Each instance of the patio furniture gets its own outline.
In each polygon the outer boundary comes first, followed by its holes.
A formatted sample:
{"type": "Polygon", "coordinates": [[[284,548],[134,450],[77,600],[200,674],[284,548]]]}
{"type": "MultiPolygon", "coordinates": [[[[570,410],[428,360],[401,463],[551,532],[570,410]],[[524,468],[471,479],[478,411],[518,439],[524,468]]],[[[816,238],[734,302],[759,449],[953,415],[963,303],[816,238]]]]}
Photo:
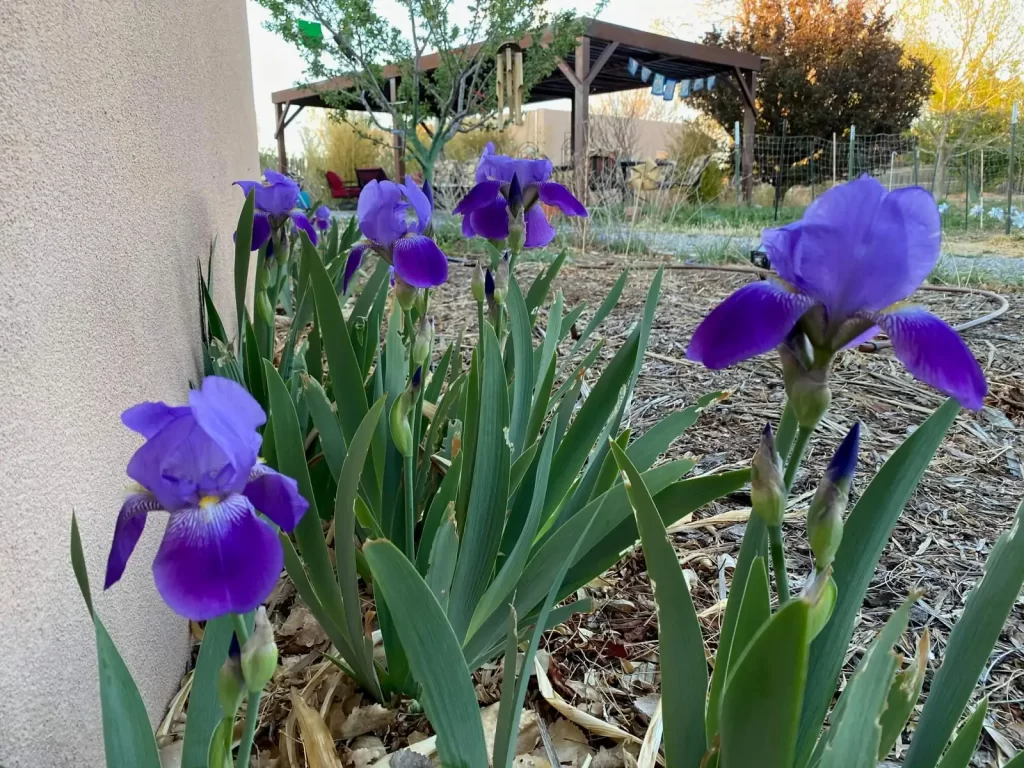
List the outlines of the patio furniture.
{"type": "Polygon", "coordinates": [[[378,167],[376,168],[356,168],[356,174],[358,183],[360,190],[373,180],[382,181],[388,180],[388,177],[383,168],[378,167]]]}
{"type": "Polygon", "coordinates": [[[327,182],[330,188],[332,198],[343,199],[357,198],[360,191],[360,187],[346,185],[343,179],[335,172],[328,170],[325,174],[327,182]]]}

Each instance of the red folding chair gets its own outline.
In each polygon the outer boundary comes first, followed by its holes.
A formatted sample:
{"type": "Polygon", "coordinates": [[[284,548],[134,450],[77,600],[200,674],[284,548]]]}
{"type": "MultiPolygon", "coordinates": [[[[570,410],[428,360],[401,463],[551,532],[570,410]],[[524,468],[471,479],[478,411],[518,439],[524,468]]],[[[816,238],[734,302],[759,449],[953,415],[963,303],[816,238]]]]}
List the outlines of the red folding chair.
{"type": "Polygon", "coordinates": [[[327,182],[330,186],[332,198],[341,199],[348,199],[358,197],[360,190],[358,187],[347,186],[344,181],[339,175],[329,169],[325,174],[327,182]]]}

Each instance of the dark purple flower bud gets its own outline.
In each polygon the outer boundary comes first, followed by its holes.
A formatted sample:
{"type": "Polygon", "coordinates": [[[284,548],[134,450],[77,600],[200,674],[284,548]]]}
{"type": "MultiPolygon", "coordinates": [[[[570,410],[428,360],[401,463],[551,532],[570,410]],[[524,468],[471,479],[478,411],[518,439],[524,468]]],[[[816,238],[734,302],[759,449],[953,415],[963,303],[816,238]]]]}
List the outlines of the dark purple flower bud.
{"type": "Polygon", "coordinates": [[[509,210],[512,217],[517,217],[523,212],[524,206],[523,191],[517,174],[513,173],[509,187],[508,200],[509,210]]]}
{"type": "Polygon", "coordinates": [[[836,451],[810,505],[807,516],[807,536],[814,557],[816,570],[820,572],[832,564],[842,539],[843,531],[843,519],[847,505],[851,481],[856,464],[859,439],[859,423],[853,426],[836,451]]]}
{"type": "Polygon", "coordinates": [[[228,655],[218,674],[216,685],[217,698],[226,717],[233,717],[237,711],[246,691],[246,687],[241,665],[241,653],[237,637],[233,633],[228,655]]]}
{"type": "Polygon", "coordinates": [[[414,393],[418,392],[422,383],[422,366],[417,366],[413,374],[410,384],[410,390],[414,393]]]}
{"type": "Polygon", "coordinates": [[[485,297],[490,301],[494,299],[495,289],[495,282],[494,277],[490,269],[488,267],[485,272],[485,280],[484,287],[485,297]]]}
{"type": "Polygon", "coordinates": [[[837,449],[826,471],[829,480],[837,485],[849,487],[856,467],[858,455],[860,423],[856,422],[837,449]]]}
{"type": "Polygon", "coordinates": [[[781,460],[776,449],[775,441],[770,424],[766,424],[760,441],[751,463],[751,486],[752,508],[768,525],[777,527],[782,524],[786,504],[787,494],[783,479],[781,460]]]}

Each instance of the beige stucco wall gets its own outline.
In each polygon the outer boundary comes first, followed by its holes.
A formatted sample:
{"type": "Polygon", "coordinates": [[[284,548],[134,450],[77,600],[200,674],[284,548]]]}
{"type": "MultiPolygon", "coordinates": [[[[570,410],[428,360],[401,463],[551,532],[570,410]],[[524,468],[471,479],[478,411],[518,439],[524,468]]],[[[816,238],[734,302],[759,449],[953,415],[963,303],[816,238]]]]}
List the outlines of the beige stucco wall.
{"type": "MultiPolygon", "coordinates": [[[[557,164],[567,163],[571,161],[569,150],[571,127],[571,111],[542,108],[525,111],[523,126],[509,126],[515,144],[521,148],[529,148],[532,153],[550,158],[557,164]]],[[[678,127],[678,123],[641,119],[633,119],[635,160],[665,157],[678,127]]],[[[612,123],[628,119],[614,116],[596,114],[591,103],[591,152],[610,151],[623,151],[616,144],[615,137],[623,135],[612,127],[612,123]]]]}
{"type": "MultiPolygon", "coordinates": [[[[143,399],[181,401],[201,370],[196,279],[196,257],[206,260],[212,238],[217,238],[217,303],[231,307],[230,238],[242,195],[230,182],[257,174],[257,142],[244,0],[0,0],[0,764],[6,768],[92,767],[104,765],[93,633],[68,560],[70,516],[78,513],[94,592],[98,595],[113,526],[127,480],[123,468],[140,441],[118,423],[121,410],[143,399]]],[[[136,678],[155,724],[178,687],[188,654],[187,624],[160,604],[149,569],[165,520],[154,514],[121,583],[97,600],[98,609],[136,678]]]]}

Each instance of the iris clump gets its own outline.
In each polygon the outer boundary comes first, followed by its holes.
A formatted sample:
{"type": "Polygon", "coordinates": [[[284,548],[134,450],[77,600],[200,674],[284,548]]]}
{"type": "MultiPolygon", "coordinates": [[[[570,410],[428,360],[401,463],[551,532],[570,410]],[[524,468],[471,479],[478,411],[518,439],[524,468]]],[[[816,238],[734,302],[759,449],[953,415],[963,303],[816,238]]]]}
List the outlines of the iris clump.
{"type": "Polygon", "coordinates": [[[517,218],[521,216],[524,229],[523,248],[540,248],[550,244],[556,233],[538,202],[558,208],[568,216],[588,217],[587,209],[564,185],[551,181],[553,166],[549,159],[520,159],[496,154],[493,143],[488,143],[479,161],[475,176],[475,185],[455,207],[452,213],[463,215],[462,232],[465,237],[479,236],[491,240],[506,240],[510,234],[510,223],[514,226],[517,218]]]}
{"type": "Polygon", "coordinates": [[[365,240],[354,247],[346,263],[344,277],[345,290],[367,252],[371,251],[392,265],[395,280],[417,289],[436,287],[446,282],[448,275],[447,257],[429,236],[433,207],[429,185],[421,189],[409,176],[403,186],[390,181],[372,181],[364,187],[359,196],[357,207],[357,221],[365,240]]]}
{"type": "Polygon", "coordinates": [[[955,329],[925,309],[901,303],[919,287],[939,260],[941,216],[929,192],[916,186],[887,193],[879,182],[866,176],[828,191],[809,206],[800,222],[762,232],[762,242],[776,275],[742,287],[717,306],[696,329],[686,355],[712,369],[721,369],[777,348],[782,356],[791,401],[796,401],[801,386],[827,405],[827,374],[835,353],[875,334],[879,328],[890,337],[895,355],[915,377],[958,400],[966,408],[979,409],[988,389],[981,368],[955,329]]]}
{"type": "Polygon", "coordinates": [[[318,234],[316,229],[300,206],[301,191],[298,183],[284,175],[270,170],[265,170],[263,179],[258,181],[244,180],[234,182],[247,196],[251,190],[255,190],[254,199],[255,207],[253,225],[251,250],[258,250],[270,240],[272,231],[279,229],[290,220],[298,228],[305,231],[314,245],[318,243],[318,234]]]}
{"type": "Polygon", "coordinates": [[[283,552],[274,526],[290,533],[308,509],[308,503],[299,493],[296,482],[257,461],[262,439],[256,428],[267,422],[265,413],[244,387],[229,379],[208,375],[200,389],[190,391],[187,406],[171,406],[163,402],[144,402],[123,412],[122,423],[147,439],[130,459],[126,473],[141,487],[126,498],[118,516],[106,570],[104,590],[119,581],[145,526],[149,512],[167,511],[169,519],[152,568],[156,586],[164,601],[179,614],[195,621],[254,610],[269,595],[282,570],[283,552]],[[257,509],[274,524],[259,517],[257,509]]]}

